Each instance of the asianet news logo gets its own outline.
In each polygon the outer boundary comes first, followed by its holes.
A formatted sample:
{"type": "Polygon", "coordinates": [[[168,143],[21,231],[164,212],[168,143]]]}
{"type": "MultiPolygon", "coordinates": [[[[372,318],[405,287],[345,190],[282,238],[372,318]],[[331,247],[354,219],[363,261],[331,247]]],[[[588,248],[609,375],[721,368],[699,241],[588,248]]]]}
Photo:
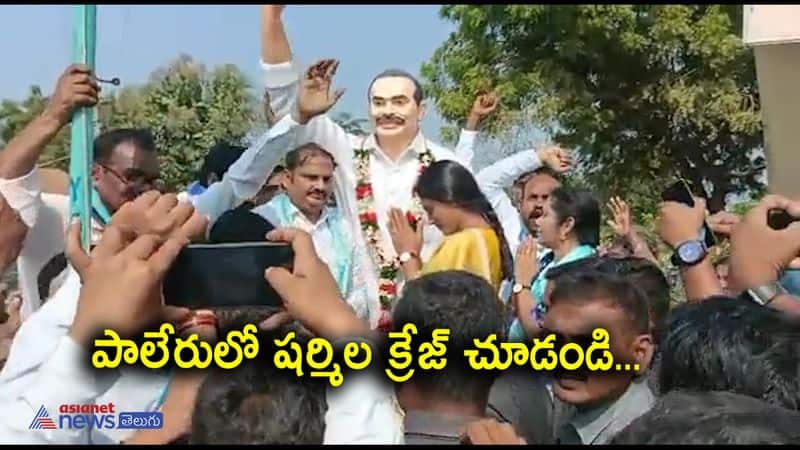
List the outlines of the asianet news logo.
{"type": "Polygon", "coordinates": [[[90,404],[62,404],[58,409],[58,420],[55,422],[46,408],[43,404],[34,417],[29,427],[30,430],[81,429],[160,429],[163,425],[163,414],[159,412],[121,412],[117,414],[113,403],[103,404],[104,405],[90,404]]]}

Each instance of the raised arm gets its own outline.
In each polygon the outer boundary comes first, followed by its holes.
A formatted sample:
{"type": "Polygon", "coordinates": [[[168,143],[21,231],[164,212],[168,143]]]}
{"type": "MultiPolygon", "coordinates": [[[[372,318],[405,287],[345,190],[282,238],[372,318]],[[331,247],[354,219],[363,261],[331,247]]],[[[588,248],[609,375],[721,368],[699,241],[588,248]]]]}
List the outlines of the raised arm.
{"type": "Polygon", "coordinates": [[[38,173],[34,170],[36,163],[48,144],[71,119],[73,113],[79,107],[95,105],[98,101],[99,87],[86,66],[74,65],[67,68],[58,80],[55,90],[45,110],[12,139],[0,153],[0,192],[12,208],[17,211],[25,224],[29,228],[33,227],[39,210],[41,189],[38,173]]]}
{"type": "Polygon", "coordinates": [[[458,142],[455,148],[455,155],[462,160],[470,167],[471,167],[474,156],[474,148],[480,122],[487,116],[493,112],[498,104],[498,97],[493,93],[478,95],[474,102],[464,128],[461,131],[458,142]]]}
{"type": "Polygon", "coordinates": [[[297,125],[290,117],[285,116],[266,132],[237,159],[230,167],[219,182],[213,184],[194,201],[195,206],[198,211],[209,219],[209,231],[217,219],[224,213],[256,195],[267,180],[273,167],[278,164],[279,160],[293,147],[296,139],[297,125]]]}
{"type": "MultiPolygon", "coordinates": [[[[695,198],[695,206],[691,207],[675,202],[664,202],[661,206],[657,227],[660,238],[671,248],[676,249],[682,243],[698,239],[699,234],[705,217],[705,202],[699,198],[695,198]]],[[[703,260],[694,265],[681,267],[681,276],[688,301],[700,301],[715,295],[722,295],[723,291],[721,287],[709,258],[706,256],[703,260]]]]}
{"type": "Polygon", "coordinates": [[[343,94],[342,90],[331,92],[330,85],[338,63],[332,60],[325,60],[331,62],[323,65],[324,61],[311,67],[304,78],[299,93],[298,108],[290,115],[285,115],[250,147],[242,155],[229,169],[220,182],[212,184],[195,202],[196,209],[209,219],[209,227],[224,213],[256,195],[267,180],[272,169],[287,152],[300,145],[310,142],[316,143],[333,155],[341,168],[348,163],[352,149],[348,135],[325,114],[343,94]],[[319,71],[321,67],[325,68],[324,72],[319,71]]]}
{"type": "Polygon", "coordinates": [[[288,38],[283,25],[282,16],[284,5],[263,5],[261,15],[261,66],[265,73],[265,89],[272,109],[277,117],[281,117],[291,112],[295,105],[300,73],[293,60],[288,38]]]}

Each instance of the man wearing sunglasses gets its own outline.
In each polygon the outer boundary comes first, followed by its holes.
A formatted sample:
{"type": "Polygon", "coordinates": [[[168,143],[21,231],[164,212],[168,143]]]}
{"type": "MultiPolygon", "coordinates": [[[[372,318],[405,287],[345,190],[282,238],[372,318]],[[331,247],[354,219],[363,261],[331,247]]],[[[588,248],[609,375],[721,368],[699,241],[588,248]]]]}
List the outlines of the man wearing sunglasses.
{"type": "Polygon", "coordinates": [[[556,348],[574,342],[586,350],[592,341],[592,331],[597,328],[608,330],[610,348],[615,364],[630,365],[631,369],[618,371],[614,366],[609,372],[592,372],[583,367],[576,371],[555,371],[553,375],[552,392],[555,399],[574,408],[575,413],[564,416],[565,421],[554,420],[557,442],[564,444],[605,444],[618,432],[652,406],[654,397],[644,378],[652,360],[654,348],[650,327],[650,317],[643,291],[635,287],[628,278],[604,271],[580,268],[559,276],[549,295],[550,308],[542,323],[546,334],[556,334],[556,348]]]}
{"type": "Polygon", "coordinates": [[[596,327],[608,330],[610,347],[615,363],[639,365],[639,370],[599,372],[591,372],[583,368],[570,372],[503,374],[493,388],[489,402],[496,415],[510,421],[519,435],[530,444],[603,444],[634,419],[648,410],[654,400],[648,376],[655,346],[654,333],[662,319],[656,298],[663,295],[663,284],[647,281],[650,274],[631,259],[591,258],[560,266],[548,274],[549,284],[544,298],[549,310],[541,323],[545,335],[554,334],[556,351],[568,343],[574,343],[586,350],[593,341],[592,332],[596,327]]]}

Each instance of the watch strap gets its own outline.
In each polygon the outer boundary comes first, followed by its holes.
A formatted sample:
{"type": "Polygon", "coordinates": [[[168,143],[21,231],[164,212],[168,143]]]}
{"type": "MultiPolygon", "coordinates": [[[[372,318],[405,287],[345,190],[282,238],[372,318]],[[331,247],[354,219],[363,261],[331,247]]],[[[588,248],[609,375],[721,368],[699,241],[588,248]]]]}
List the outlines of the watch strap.
{"type": "Polygon", "coordinates": [[[781,284],[776,281],[774,281],[747,290],[752,300],[761,305],[766,306],[775,299],[778,295],[789,293],[781,284]]]}

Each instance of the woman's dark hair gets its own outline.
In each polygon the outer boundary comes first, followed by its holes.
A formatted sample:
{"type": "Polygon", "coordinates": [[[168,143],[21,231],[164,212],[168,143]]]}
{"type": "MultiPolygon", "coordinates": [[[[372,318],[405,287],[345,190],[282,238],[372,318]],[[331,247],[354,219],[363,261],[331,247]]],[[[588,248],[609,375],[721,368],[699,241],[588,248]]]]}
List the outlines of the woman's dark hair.
{"type": "Polygon", "coordinates": [[[598,246],[600,241],[600,226],[601,216],[599,203],[589,190],[573,189],[562,186],[555,189],[550,195],[551,206],[557,217],[559,223],[563,223],[571,216],[574,221],[573,231],[579,243],[585,245],[598,246]]]}
{"type": "Polygon", "coordinates": [[[500,246],[502,274],[504,279],[513,279],[513,260],[501,225],[495,211],[479,187],[475,179],[468,169],[453,161],[444,160],[433,163],[419,176],[415,189],[420,198],[432,200],[447,204],[456,206],[470,212],[479,214],[488,222],[498,238],[500,246]]]}

